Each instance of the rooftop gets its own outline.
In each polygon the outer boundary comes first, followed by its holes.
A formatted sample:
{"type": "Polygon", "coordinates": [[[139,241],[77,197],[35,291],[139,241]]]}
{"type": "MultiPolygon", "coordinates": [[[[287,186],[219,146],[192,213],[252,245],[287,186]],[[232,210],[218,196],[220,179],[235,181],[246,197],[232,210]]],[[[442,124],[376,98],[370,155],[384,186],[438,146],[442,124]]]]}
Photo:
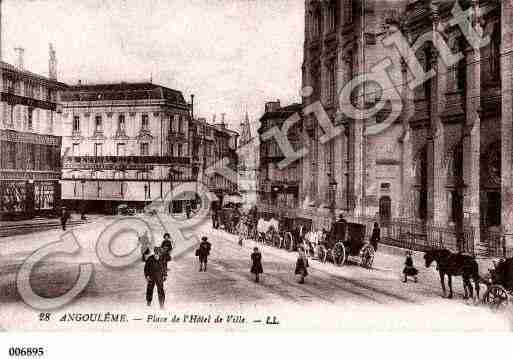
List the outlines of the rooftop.
{"type": "Polygon", "coordinates": [[[7,71],[11,72],[16,76],[27,77],[37,81],[43,82],[49,85],[53,85],[57,87],[64,88],[68,86],[65,84],[49,78],[29,71],[25,69],[21,69],[11,64],[1,61],[0,62],[0,69],[3,71],[7,71]]]}
{"type": "Polygon", "coordinates": [[[81,84],[70,86],[62,95],[62,102],[83,101],[101,101],[130,100],[166,100],[177,104],[188,105],[180,91],[147,82],[133,83],[120,82],[118,83],[88,84],[81,84]]]}

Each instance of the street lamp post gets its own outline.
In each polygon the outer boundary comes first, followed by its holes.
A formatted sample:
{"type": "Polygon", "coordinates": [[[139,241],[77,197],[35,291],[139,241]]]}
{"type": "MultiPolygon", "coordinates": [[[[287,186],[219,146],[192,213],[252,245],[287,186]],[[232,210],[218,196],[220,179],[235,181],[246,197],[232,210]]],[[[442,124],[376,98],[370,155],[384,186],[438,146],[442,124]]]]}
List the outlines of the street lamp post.
{"type": "Polygon", "coordinates": [[[338,185],[333,175],[330,175],[329,189],[330,195],[330,209],[331,215],[333,220],[336,220],[335,210],[336,204],[336,193],[337,185],[338,185]]]}

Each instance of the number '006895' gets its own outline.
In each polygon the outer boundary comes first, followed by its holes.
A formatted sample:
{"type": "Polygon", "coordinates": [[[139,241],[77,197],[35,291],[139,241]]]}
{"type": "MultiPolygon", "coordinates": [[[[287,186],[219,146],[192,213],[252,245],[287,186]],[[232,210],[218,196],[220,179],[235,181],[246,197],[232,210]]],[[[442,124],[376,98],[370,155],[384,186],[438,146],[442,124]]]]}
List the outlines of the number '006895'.
{"type": "Polygon", "coordinates": [[[44,348],[42,347],[10,347],[9,350],[9,357],[40,357],[44,356],[44,348]]]}

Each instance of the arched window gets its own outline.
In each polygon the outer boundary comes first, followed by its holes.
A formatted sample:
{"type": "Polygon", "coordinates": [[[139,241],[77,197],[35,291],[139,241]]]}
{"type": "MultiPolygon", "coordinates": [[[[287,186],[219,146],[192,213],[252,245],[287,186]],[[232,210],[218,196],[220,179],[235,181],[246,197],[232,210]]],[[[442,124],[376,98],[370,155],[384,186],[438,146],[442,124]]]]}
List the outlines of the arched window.
{"type": "Polygon", "coordinates": [[[392,202],[390,197],[388,196],[381,196],[379,200],[379,214],[380,220],[383,224],[384,221],[386,223],[390,221],[392,216],[391,205],[392,202]]]}
{"type": "Polygon", "coordinates": [[[491,38],[490,47],[490,73],[491,79],[496,80],[500,80],[500,54],[501,36],[499,26],[495,25],[491,38]]]}

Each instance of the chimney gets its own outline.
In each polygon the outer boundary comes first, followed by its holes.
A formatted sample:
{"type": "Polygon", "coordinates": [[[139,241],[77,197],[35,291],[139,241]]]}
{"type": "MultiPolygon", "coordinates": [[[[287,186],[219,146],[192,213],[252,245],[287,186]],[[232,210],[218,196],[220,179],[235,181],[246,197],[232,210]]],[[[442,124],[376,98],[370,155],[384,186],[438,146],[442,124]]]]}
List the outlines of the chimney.
{"type": "Polygon", "coordinates": [[[216,114],[213,114],[212,120],[212,124],[215,124],[216,120],[216,114]]]}
{"type": "Polygon", "coordinates": [[[49,47],[49,78],[56,81],[57,79],[57,64],[56,53],[54,49],[52,44],[50,42],[49,47]]]}
{"type": "Polygon", "coordinates": [[[78,83],[79,86],[82,85],[82,82],[79,78],[78,83]]]}
{"type": "Polygon", "coordinates": [[[195,95],[193,94],[191,94],[191,118],[194,119],[194,99],[195,95]]]}
{"type": "Polygon", "coordinates": [[[16,66],[19,68],[17,69],[23,70],[24,68],[24,55],[25,49],[21,47],[18,47],[14,49],[17,54],[17,61],[16,66]]]}

